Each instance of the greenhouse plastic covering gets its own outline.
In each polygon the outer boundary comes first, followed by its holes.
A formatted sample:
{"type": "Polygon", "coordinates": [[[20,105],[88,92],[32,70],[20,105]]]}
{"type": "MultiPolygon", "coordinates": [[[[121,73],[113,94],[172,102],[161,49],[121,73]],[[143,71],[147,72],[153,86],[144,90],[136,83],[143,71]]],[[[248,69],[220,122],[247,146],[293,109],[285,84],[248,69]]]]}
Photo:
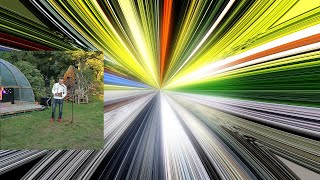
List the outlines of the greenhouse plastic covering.
{"type": "Polygon", "coordinates": [[[14,101],[31,102],[35,102],[34,95],[32,88],[28,80],[22,72],[16,67],[7,61],[0,59],[0,85],[5,87],[6,88],[14,88],[14,101]]]}

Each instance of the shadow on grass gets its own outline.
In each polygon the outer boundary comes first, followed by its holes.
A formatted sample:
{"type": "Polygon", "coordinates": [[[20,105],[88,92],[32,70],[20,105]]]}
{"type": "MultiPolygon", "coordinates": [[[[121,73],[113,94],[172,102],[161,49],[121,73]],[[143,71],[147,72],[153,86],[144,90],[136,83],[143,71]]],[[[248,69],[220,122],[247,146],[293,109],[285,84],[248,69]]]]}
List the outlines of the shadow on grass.
{"type": "MultiPolygon", "coordinates": [[[[73,123],[70,123],[72,119],[72,114],[71,110],[72,106],[72,102],[64,102],[62,122],[60,124],[56,119],[54,122],[50,122],[51,114],[51,108],[42,111],[6,118],[1,120],[0,131],[0,149],[101,149],[103,146],[103,97],[94,97],[92,102],[88,104],[74,104],[73,123]]],[[[58,109],[56,111],[56,116],[57,118],[58,109]]]]}

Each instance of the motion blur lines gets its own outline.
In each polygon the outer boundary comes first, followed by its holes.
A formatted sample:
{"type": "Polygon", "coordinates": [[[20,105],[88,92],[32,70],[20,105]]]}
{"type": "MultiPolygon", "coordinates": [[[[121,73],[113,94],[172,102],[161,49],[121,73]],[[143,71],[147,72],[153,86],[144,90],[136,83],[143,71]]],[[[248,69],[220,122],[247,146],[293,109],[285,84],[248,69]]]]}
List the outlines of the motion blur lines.
{"type": "Polygon", "coordinates": [[[281,104],[277,104],[260,102],[241,100],[226,98],[219,97],[198,95],[184,94],[179,94],[180,96],[183,95],[187,98],[199,103],[233,114],[264,124],[283,130],[291,132],[315,139],[320,139],[320,127],[318,126],[320,119],[320,113],[319,108],[296,106],[281,104]]]}
{"type": "MultiPolygon", "coordinates": [[[[284,179],[296,178],[295,172],[291,172],[275,155],[279,155],[311,170],[319,173],[319,162],[320,164],[319,151],[320,145],[318,141],[313,140],[263,125],[260,122],[256,123],[249,118],[244,120],[241,115],[234,113],[240,117],[238,117],[224,112],[230,112],[228,108],[221,105],[213,104],[211,99],[215,99],[217,103],[224,103],[223,98],[221,99],[208,96],[204,96],[195,98],[189,98],[195,95],[187,94],[169,93],[173,99],[186,109],[181,108],[177,113],[181,114],[182,120],[186,121],[188,117],[199,118],[200,122],[204,123],[204,127],[208,128],[221,139],[225,147],[218,148],[228,150],[227,146],[235,153],[241,162],[243,162],[242,167],[252,172],[257,177],[267,177],[271,179],[275,176],[279,179],[284,179]]],[[[200,129],[193,128],[195,132],[200,132],[200,129]]],[[[177,108],[180,105],[176,103],[173,107],[177,108]]],[[[303,167],[299,172],[304,172],[303,167]]],[[[285,113],[281,117],[286,118],[285,113]]],[[[315,110],[320,111],[315,108],[312,110],[315,110]]],[[[309,112],[305,111],[306,115],[309,112]]],[[[213,138],[208,139],[212,140],[213,138]]],[[[272,118],[276,119],[280,118],[272,118]]]]}
{"type": "Polygon", "coordinates": [[[104,132],[105,144],[103,150],[84,150],[26,151],[1,151],[0,161],[4,162],[5,166],[1,166],[0,173],[19,171],[19,167],[31,160],[38,159],[36,164],[24,175],[23,179],[163,179],[298,179],[302,177],[301,172],[309,172],[309,177],[316,179],[320,171],[319,142],[315,140],[318,136],[316,129],[299,126],[304,122],[313,123],[317,122],[319,109],[242,100],[209,96],[148,90],[124,90],[120,91],[106,90],[105,108],[112,107],[106,111],[104,116],[105,128],[104,132]],[[292,163],[300,171],[292,171],[292,163]],[[272,123],[277,123],[276,127],[272,127],[272,123]],[[298,131],[304,133],[297,135],[298,131]]]}
{"type": "MultiPolygon", "coordinates": [[[[159,96],[156,95],[147,103],[143,109],[134,119],[119,137],[116,143],[111,148],[109,152],[100,164],[92,177],[94,179],[125,179],[123,178],[132,179],[152,179],[161,178],[163,175],[163,168],[161,165],[161,154],[162,154],[160,146],[161,142],[161,136],[160,117],[157,111],[159,104],[159,96]]],[[[121,124],[123,129],[123,123],[127,123],[127,119],[123,119],[126,120],[121,124]]],[[[106,122],[106,127],[112,128],[106,122]]],[[[107,137],[106,140],[111,139],[107,137]]],[[[120,119],[118,118],[113,120],[120,119]]]]}
{"type": "Polygon", "coordinates": [[[201,160],[187,135],[175,114],[168,103],[163,94],[161,94],[161,108],[163,135],[164,159],[166,167],[166,172],[167,179],[210,179],[206,171],[204,166],[202,165],[201,160]]]}
{"type": "Polygon", "coordinates": [[[104,110],[104,149],[97,151],[0,151],[0,169],[0,174],[18,172],[22,165],[33,160],[39,162],[25,175],[26,179],[38,178],[103,179],[282,179],[320,179],[320,34],[320,0],[314,0],[119,0],[72,0],[68,1],[44,0],[16,0],[14,7],[7,1],[0,2],[0,50],[101,50],[104,54],[105,65],[104,74],[105,89],[104,110]]]}
{"type": "Polygon", "coordinates": [[[31,150],[21,151],[15,150],[17,151],[4,150],[0,150],[0,175],[11,170],[16,168],[31,161],[44,156],[48,151],[43,151],[31,150]]]}

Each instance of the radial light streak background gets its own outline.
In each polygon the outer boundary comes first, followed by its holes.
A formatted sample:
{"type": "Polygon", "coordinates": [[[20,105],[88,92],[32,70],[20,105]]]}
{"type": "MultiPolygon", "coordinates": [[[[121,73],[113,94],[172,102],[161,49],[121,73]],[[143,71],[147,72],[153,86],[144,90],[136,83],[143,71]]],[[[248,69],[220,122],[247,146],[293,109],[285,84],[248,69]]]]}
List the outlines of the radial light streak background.
{"type": "Polygon", "coordinates": [[[86,150],[0,150],[0,175],[5,178],[49,179],[205,179],[320,179],[320,33],[320,0],[218,0],[214,1],[196,0],[65,0],[24,0],[0,0],[0,50],[100,50],[104,52],[105,58],[104,149],[98,151],[86,150]]]}

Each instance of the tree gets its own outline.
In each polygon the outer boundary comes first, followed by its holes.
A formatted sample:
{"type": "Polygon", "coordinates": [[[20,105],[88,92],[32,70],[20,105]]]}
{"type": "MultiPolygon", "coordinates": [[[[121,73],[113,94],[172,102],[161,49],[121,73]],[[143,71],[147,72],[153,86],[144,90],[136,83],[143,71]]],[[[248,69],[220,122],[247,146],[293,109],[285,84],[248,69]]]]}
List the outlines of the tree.
{"type": "Polygon", "coordinates": [[[18,61],[13,64],[26,76],[26,77],[30,83],[34,92],[35,98],[37,100],[45,95],[44,83],[44,78],[40,71],[36,68],[36,66],[26,61],[18,61]]]}
{"type": "Polygon", "coordinates": [[[79,73],[81,77],[81,85],[79,85],[86,88],[84,89],[89,89],[90,94],[103,94],[103,73],[104,75],[103,67],[104,69],[103,53],[99,51],[91,51],[87,52],[83,51],[71,51],[70,54],[74,62],[78,64],[79,68],[78,66],[79,73]]]}
{"type": "Polygon", "coordinates": [[[0,57],[13,64],[19,61],[25,61],[29,62],[35,66],[41,73],[45,77],[49,79],[56,79],[61,72],[61,71],[65,71],[69,66],[69,65],[73,64],[73,60],[70,52],[52,51],[36,51],[38,52],[30,51],[16,51],[12,52],[0,52],[0,57]]]}
{"type": "Polygon", "coordinates": [[[21,69],[26,72],[26,76],[29,76],[31,85],[35,88],[34,91],[37,98],[38,98],[44,95],[43,92],[44,91],[43,84],[45,78],[52,80],[52,79],[57,80],[57,78],[62,77],[70,65],[77,65],[80,73],[83,77],[83,81],[92,94],[103,94],[103,76],[104,72],[103,69],[104,65],[103,58],[103,53],[99,51],[36,51],[12,51],[10,52],[0,52],[0,57],[14,64],[18,64],[21,69]],[[27,75],[33,73],[41,76],[34,77],[27,75]],[[42,83],[42,88],[38,87],[37,83],[42,83]],[[31,65],[33,66],[34,72],[31,72],[31,65]],[[23,67],[22,64],[24,64],[28,67],[23,67]],[[38,79],[38,80],[33,82],[33,79],[38,79]],[[42,77],[42,79],[38,78],[42,77]]]}

